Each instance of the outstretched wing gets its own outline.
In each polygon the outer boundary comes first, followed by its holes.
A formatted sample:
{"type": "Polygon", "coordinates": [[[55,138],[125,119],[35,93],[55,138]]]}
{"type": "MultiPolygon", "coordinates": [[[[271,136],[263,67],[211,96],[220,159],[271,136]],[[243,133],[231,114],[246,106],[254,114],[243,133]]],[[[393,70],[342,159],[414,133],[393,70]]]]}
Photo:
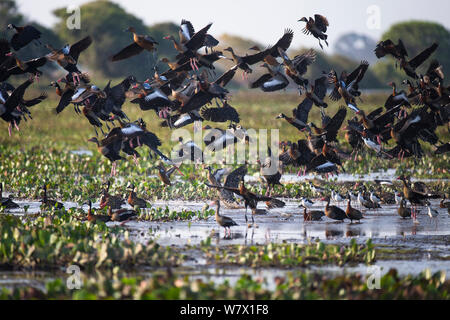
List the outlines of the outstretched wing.
{"type": "Polygon", "coordinates": [[[80,53],[88,48],[92,43],[92,38],[89,36],[88,36],[84,38],[71,46],[69,51],[69,55],[76,61],[78,61],[80,53]]]}
{"type": "Polygon", "coordinates": [[[133,42],[132,44],[126,47],[119,52],[111,57],[110,60],[114,62],[126,59],[136,55],[140,54],[144,49],[138,45],[139,44],[133,42]]]}
{"type": "Polygon", "coordinates": [[[329,25],[329,23],[326,17],[323,16],[318,14],[315,14],[314,18],[316,27],[321,31],[324,33],[326,32],[329,25]]]}
{"type": "Polygon", "coordinates": [[[270,51],[270,55],[274,57],[278,57],[280,56],[278,48],[280,48],[285,51],[289,48],[293,39],[294,33],[291,29],[286,29],[283,36],[281,37],[273,47],[269,49],[270,51]]]}
{"type": "Polygon", "coordinates": [[[433,45],[426,49],[414,58],[409,62],[410,66],[415,69],[416,68],[418,67],[425,61],[435,52],[438,47],[438,45],[439,44],[435,43],[433,45]]]}
{"type": "Polygon", "coordinates": [[[297,106],[297,108],[293,110],[293,113],[294,117],[302,122],[306,125],[308,121],[309,113],[313,105],[313,101],[307,97],[297,106]]]}
{"type": "Polygon", "coordinates": [[[200,113],[201,117],[208,121],[217,122],[222,122],[231,121],[237,123],[241,122],[240,121],[239,115],[235,108],[234,108],[227,103],[225,103],[223,107],[213,108],[209,108],[205,106],[200,110],[200,113]]]}
{"type": "Polygon", "coordinates": [[[342,106],[341,106],[338,111],[327,126],[323,129],[326,131],[326,137],[327,141],[335,141],[337,136],[338,131],[341,127],[343,122],[344,121],[347,114],[347,108],[342,106]]]}
{"type": "Polygon", "coordinates": [[[368,62],[364,60],[361,63],[350,75],[348,75],[346,82],[347,85],[355,81],[355,84],[359,83],[363,78],[367,70],[368,70],[369,64],[368,62]]]}

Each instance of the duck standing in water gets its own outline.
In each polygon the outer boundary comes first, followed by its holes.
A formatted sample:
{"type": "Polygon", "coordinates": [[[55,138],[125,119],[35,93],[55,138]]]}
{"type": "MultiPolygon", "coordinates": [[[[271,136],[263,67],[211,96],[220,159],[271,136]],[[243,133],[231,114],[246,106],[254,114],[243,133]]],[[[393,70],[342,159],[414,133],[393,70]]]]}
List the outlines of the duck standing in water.
{"type": "Polygon", "coordinates": [[[236,226],[238,225],[232,218],[225,216],[220,215],[219,211],[220,209],[220,200],[216,200],[211,203],[211,206],[216,206],[215,219],[218,225],[225,228],[225,236],[227,236],[227,229],[228,231],[228,237],[231,237],[231,231],[230,227],[232,226],[236,226]]]}
{"type": "Polygon", "coordinates": [[[352,198],[348,197],[348,202],[347,207],[345,213],[347,217],[347,218],[351,220],[351,224],[353,224],[353,220],[357,220],[359,223],[363,216],[361,212],[361,211],[351,207],[351,199],[352,198]]]}
{"type": "Polygon", "coordinates": [[[329,218],[335,220],[342,221],[346,219],[347,218],[346,213],[346,212],[336,206],[330,206],[330,197],[326,198],[327,203],[325,209],[325,215],[329,218]]]}

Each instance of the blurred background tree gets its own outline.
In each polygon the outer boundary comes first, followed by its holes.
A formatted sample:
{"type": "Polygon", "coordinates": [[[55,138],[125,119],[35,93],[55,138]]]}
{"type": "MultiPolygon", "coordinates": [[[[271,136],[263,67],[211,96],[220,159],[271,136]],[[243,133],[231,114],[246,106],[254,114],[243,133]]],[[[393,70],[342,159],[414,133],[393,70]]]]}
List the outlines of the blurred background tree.
{"type": "MultiPolygon", "coordinates": [[[[118,4],[105,0],[90,1],[81,6],[81,30],[69,30],[66,25],[67,18],[72,15],[63,8],[53,11],[58,21],[51,29],[29,20],[20,13],[15,0],[0,0],[0,29],[2,36],[10,39],[14,32],[5,30],[9,23],[20,25],[31,23],[41,31],[43,44],[49,43],[58,48],[67,43],[71,44],[88,35],[93,37],[94,43],[80,58],[81,70],[91,72],[95,79],[106,80],[116,78],[123,78],[131,74],[142,80],[149,78],[153,73],[156,64],[160,72],[167,69],[166,65],[158,62],[163,56],[173,60],[177,54],[171,42],[162,38],[168,35],[178,37],[179,21],[160,23],[148,26],[139,18],[127,12],[118,4]],[[108,58],[133,42],[131,33],[123,31],[130,26],[135,27],[138,33],[152,35],[159,43],[157,54],[144,53],[126,60],[113,63],[108,58]]],[[[361,85],[362,88],[388,88],[387,83],[391,81],[401,82],[406,77],[403,71],[395,68],[395,61],[388,57],[377,60],[373,52],[377,41],[363,34],[349,33],[341,36],[334,45],[335,53],[329,54],[317,49],[317,62],[310,67],[307,76],[312,80],[321,76],[323,71],[329,72],[333,67],[339,74],[344,70],[351,72],[358,66],[361,60],[365,59],[372,63],[361,85]]],[[[443,66],[445,70],[450,70],[450,57],[447,53],[450,49],[450,32],[440,24],[422,21],[409,21],[396,24],[384,33],[380,40],[392,39],[396,43],[400,37],[406,45],[410,59],[434,42],[439,42],[439,48],[432,58],[436,58],[443,66]]],[[[219,51],[231,45],[240,56],[252,52],[247,49],[255,45],[265,50],[266,45],[253,40],[230,34],[214,35],[220,40],[219,51]]],[[[49,51],[43,46],[31,45],[18,53],[20,58],[29,59],[44,55],[49,51]]],[[[230,60],[222,60],[218,63],[216,72],[217,76],[224,70],[233,65],[230,60]]],[[[235,76],[234,87],[247,88],[248,82],[235,76]]],[[[266,71],[255,64],[251,79],[255,79],[266,71]]],[[[287,52],[292,57],[307,50],[307,48],[292,48],[287,52]]],[[[58,76],[64,73],[51,62],[48,67],[60,70],[58,76]]],[[[429,65],[428,61],[418,71],[423,73],[429,65]]],[[[205,27],[192,21],[196,30],[205,27]]],[[[278,39],[268,39],[273,44],[278,39]]]]}
{"type": "MultiPolygon", "coordinates": [[[[409,21],[393,25],[389,30],[384,33],[381,40],[390,39],[396,43],[401,38],[405,45],[408,53],[409,59],[411,59],[435,42],[439,43],[439,47],[429,60],[424,63],[418,70],[419,73],[425,73],[432,59],[437,59],[445,69],[443,70],[449,70],[450,66],[450,57],[448,53],[450,50],[450,33],[446,28],[439,24],[431,22],[421,21],[409,21]]],[[[388,57],[381,60],[374,68],[374,72],[379,79],[385,79],[385,82],[393,81],[400,82],[406,77],[403,71],[395,68],[395,62],[393,58],[388,57]]]]}

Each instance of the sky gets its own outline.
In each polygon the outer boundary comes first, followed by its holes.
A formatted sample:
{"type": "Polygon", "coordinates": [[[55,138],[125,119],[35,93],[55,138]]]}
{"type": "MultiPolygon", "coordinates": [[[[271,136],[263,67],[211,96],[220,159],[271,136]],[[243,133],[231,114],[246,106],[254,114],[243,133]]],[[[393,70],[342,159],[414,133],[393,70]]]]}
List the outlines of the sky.
{"type": "MultiPolygon", "coordinates": [[[[209,32],[213,35],[218,36],[224,33],[239,35],[245,38],[250,38],[267,45],[275,43],[282,34],[285,28],[291,28],[296,34],[291,47],[312,46],[317,48],[317,41],[311,36],[306,36],[301,33],[304,23],[297,21],[304,16],[308,17],[318,13],[327,17],[330,24],[328,35],[331,44],[342,35],[349,32],[355,32],[368,35],[377,40],[394,23],[407,20],[423,20],[439,22],[450,30],[450,20],[447,15],[450,10],[450,1],[446,0],[343,0],[283,0],[279,2],[274,0],[230,0],[222,1],[200,0],[193,1],[177,0],[164,1],[120,0],[112,0],[120,5],[127,11],[137,16],[149,25],[156,23],[170,21],[178,23],[184,18],[190,20],[197,30],[210,22],[214,23],[209,32]]],[[[31,19],[50,27],[57,21],[52,14],[52,10],[70,5],[80,5],[90,1],[82,0],[18,0],[19,10],[31,19]]],[[[328,50],[332,51],[332,45],[328,50]]]]}

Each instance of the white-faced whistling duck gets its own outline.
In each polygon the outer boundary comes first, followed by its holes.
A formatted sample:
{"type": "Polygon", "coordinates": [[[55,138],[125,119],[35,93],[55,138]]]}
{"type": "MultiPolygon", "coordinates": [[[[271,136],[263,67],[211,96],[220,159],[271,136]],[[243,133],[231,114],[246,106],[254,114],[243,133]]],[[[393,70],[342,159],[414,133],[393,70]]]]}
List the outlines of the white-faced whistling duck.
{"type": "Polygon", "coordinates": [[[320,47],[323,49],[321,42],[322,39],[326,44],[328,47],[327,37],[326,32],[329,25],[327,18],[321,15],[315,13],[314,18],[314,19],[311,17],[308,19],[304,17],[297,21],[301,22],[305,22],[306,24],[305,29],[304,27],[303,32],[307,35],[311,34],[317,39],[318,39],[320,47]]]}
{"type": "Polygon", "coordinates": [[[16,32],[10,41],[11,45],[15,51],[18,51],[30,43],[35,40],[40,44],[39,38],[41,37],[41,32],[34,27],[30,25],[22,26],[17,26],[13,24],[9,24],[7,27],[8,30],[13,30],[14,28],[16,32]]]}
{"type": "Polygon", "coordinates": [[[132,32],[134,42],[130,45],[124,48],[119,52],[111,57],[110,60],[114,62],[126,59],[139,54],[145,50],[152,52],[156,50],[156,45],[158,45],[158,42],[150,36],[146,35],[138,35],[134,27],[130,27],[124,31],[132,32]]]}
{"type": "Polygon", "coordinates": [[[134,193],[135,187],[133,184],[131,184],[128,189],[130,191],[129,196],[127,200],[129,204],[133,207],[137,206],[140,208],[147,208],[147,207],[149,203],[143,199],[138,197],[136,193],[135,191],[134,193]]]}
{"type": "Polygon", "coordinates": [[[347,217],[347,218],[351,220],[351,225],[353,222],[353,220],[357,220],[359,222],[363,217],[362,212],[354,208],[352,208],[351,204],[351,200],[349,196],[348,198],[348,202],[347,207],[345,213],[347,217]]]}
{"type": "Polygon", "coordinates": [[[325,215],[329,218],[335,220],[341,221],[347,218],[345,211],[344,211],[336,206],[330,206],[330,197],[328,197],[325,199],[327,202],[325,209],[325,215]]]}
{"type": "Polygon", "coordinates": [[[108,215],[94,215],[92,211],[92,203],[90,199],[86,204],[89,206],[87,219],[91,222],[98,222],[96,221],[106,222],[111,221],[111,217],[108,215]]]}
{"type": "Polygon", "coordinates": [[[3,207],[7,209],[13,209],[21,207],[10,198],[12,197],[5,198],[4,199],[2,195],[3,191],[3,182],[0,182],[0,207],[3,207]]]}
{"type": "Polygon", "coordinates": [[[41,202],[41,208],[48,209],[56,208],[57,209],[63,209],[64,207],[64,205],[56,200],[50,199],[47,196],[47,185],[45,184],[42,186],[43,190],[43,196],[41,202]]]}
{"type": "Polygon", "coordinates": [[[230,227],[232,226],[236,226],[238,225],[232,218],[225,216],[220,215],[219,210],[220,212],[220,202],[219,200],[215,200],[209,205],[214,206],[216,206],[215,217],[217,224],[225,229],[225,235],[227,235],[227,228],[228,230],[228,236],[231,236],[231,231],[230,227]]]}

